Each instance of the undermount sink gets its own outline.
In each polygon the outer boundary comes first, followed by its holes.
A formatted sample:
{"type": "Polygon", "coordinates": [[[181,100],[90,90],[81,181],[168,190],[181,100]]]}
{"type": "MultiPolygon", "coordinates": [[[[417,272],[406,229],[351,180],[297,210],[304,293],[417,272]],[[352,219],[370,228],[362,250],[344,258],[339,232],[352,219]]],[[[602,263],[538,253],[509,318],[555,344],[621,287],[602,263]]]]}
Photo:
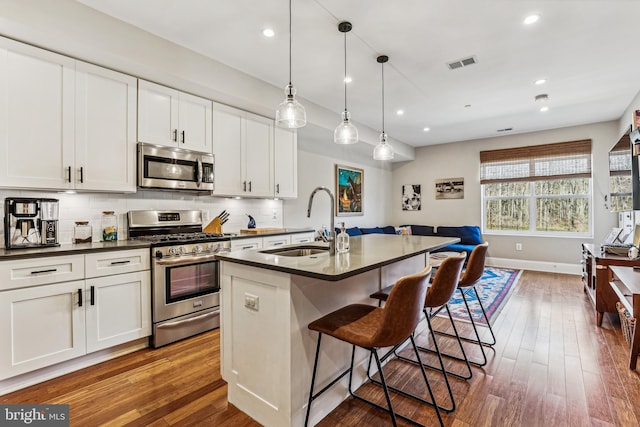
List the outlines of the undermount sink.
{"type": "Polygon", "coordinates": [[[276,255],[281,256],[296,257],[300,257],[328,253],[329,247],[312,246],[306,245],[304,246],[292,246],[280,248],[263,250],[259,251],[261,253],[276,255]]]}

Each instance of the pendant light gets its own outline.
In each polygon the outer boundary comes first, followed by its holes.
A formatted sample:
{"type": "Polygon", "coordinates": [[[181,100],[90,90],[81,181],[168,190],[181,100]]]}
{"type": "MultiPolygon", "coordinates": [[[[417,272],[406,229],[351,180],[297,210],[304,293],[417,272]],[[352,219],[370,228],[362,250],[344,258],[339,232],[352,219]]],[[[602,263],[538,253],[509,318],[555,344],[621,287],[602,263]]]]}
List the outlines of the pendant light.
{"type": "Polygon", "coordinates": [[[393,149],[387,142],[387,135],[384,129],[384,63],[388,62],[389,57],[385,55],[381,55],[377,57],[377,62],[381,64],[382,74],[382,129],[381,133],[379,137],[380,141],[378,145],[376,145],[373,152],[373,156],[374,160],[390,160],[394,158],[394,153],[393,149]]]}
{"type": "Polygon", "coordinates": [[[292,17],[291,6],[292,0],[289,0],[289,83],[285,88],[285,100],[277,107],[275,121],[277,126],[285,128],[298,128],[306,126],[306,113],[304,108],[295,98],[296,90],[291,81],[292,57],[291,51],[292,17]]]}
{"type": "Polygon", "coordinates": [[[353,144],[358,142],[358,129],[350,122],[350,114],[347,109],[347,56],[346,35],[352,28],[351,22],[345,22],[338,23],[338,30],[344,34],[344,97],[345,107],[342,116],[342,121],[336,128],[334,132],[334,142],[337,144],[353,144]]]}

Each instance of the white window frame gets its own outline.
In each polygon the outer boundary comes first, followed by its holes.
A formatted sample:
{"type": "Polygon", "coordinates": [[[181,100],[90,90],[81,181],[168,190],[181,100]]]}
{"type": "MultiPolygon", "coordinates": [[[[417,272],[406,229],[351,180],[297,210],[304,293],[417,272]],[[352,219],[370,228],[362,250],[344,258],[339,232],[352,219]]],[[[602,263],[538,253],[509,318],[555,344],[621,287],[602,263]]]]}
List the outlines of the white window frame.
{"type": "Polygon", "coordinates": [[[535,180],[527,181],[530,187],[530,194],[527,196],[514,196],[510,197],[504,196],[485,196],[485,184],[481,184],[481,198],[482,234],[492,235],[515,236],[557,237],[570,238],[578,238],[582,239],[589,238],[593,238],[593,177],[588,178],[588,194],[580,195],[539,195],[535,194],[535,180]],[[588,231],[583,233],[551,231],[540,231],[536,230],[537,215],[536,206],[537,199],[542,198],[583,198],[588,200],[589,208],[588,231]],[[488,229],[486,225],[486,202],[490,200],[506,200],[509,199],[529,199],[529,229],[521,231],[511,230],[498,230],[488,229]]]}

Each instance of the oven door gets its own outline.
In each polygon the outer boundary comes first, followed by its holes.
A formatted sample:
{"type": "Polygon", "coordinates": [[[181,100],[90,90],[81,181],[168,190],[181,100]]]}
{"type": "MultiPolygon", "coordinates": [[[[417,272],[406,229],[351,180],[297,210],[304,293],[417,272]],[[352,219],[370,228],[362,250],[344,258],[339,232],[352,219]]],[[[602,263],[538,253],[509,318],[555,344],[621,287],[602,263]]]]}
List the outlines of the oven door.
{"type": "Polygon", "coordinates": [[[155,146],[139,143],[138,148],[138,186],[142,188],[153,188],[211,192],[214,188],[214,163],[212,155],[181,149],[155,146]]]}
{"type": "Polygon", "coordinates": [[[204,256],[195,258],[180,258],[167,260],[159,259],[154,260],[153,270],[153,319],[155,323],[219,306],[219,261],[215,260],[213,256],[204,256]]]}

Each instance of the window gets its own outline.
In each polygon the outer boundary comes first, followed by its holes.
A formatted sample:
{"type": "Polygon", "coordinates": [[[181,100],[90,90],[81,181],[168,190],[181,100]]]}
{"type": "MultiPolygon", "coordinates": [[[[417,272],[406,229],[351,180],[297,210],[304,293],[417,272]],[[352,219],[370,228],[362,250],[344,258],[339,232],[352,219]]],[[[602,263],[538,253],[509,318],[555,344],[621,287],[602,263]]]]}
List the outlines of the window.
{"type": "Polygon", "coordinates": [[[587,236],[591,235],[591,203],[592,199],[591,178],[591,140],[585,140],[500,150],[484,151],[480,153],[483,209],[483,232],[511,234],[564,235],[587,236]]]}

